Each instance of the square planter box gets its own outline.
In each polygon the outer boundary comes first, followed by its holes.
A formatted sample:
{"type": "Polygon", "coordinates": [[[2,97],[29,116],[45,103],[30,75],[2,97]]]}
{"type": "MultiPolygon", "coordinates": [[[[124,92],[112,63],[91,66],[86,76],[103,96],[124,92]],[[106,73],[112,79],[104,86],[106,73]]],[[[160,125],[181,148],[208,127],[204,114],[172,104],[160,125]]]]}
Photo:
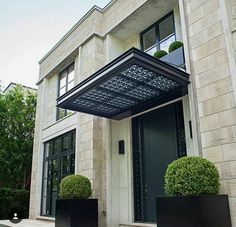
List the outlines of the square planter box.
{"type": "Polygon", "coordinates": [[[83,199],[79,200],[73,199],[57,199],[56,204],[55,226],[56,227],[97,227],[98,225],[98,200],[96,199],[83,199]]]}
{"type": "Polygon", "coordinates": [[[159,59],[161,60],[171,64],[175,66],[181,67],[184,68],[185,66],[184,51],[183,47],[181,47],[177,49],[166,55],[159,59]]]}
{"type": "Polygon", "coordinates": [[[231,222],[229,206],[228,197],[227,195],[205,195],[203,196],[192,196],[170,197],[160,197],[156,198],[157,218],[157,226],[160,227],[231,227],[231,222]]]}

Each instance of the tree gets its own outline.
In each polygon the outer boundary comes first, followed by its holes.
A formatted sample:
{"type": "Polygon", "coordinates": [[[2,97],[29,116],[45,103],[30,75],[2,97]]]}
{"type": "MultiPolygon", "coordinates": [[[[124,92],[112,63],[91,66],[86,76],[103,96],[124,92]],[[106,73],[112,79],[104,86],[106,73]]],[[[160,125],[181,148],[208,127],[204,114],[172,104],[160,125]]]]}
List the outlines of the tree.
{"type": "Polygon", "coordinates": [[[2,80],[0,80],[0,93],[4,91],[3,90],[2,80]]]}
{"type": "Polygon", "coordinates": [[[36,92],[31,91],[27,90],[18,84],[17,86],[5,94],[0,92],[0,187],[8,187],[18,189],[28,189],[30,184],[31,166],[32,161],[33,143],[34,126],[35,122],[36,102],[36,92]]]}

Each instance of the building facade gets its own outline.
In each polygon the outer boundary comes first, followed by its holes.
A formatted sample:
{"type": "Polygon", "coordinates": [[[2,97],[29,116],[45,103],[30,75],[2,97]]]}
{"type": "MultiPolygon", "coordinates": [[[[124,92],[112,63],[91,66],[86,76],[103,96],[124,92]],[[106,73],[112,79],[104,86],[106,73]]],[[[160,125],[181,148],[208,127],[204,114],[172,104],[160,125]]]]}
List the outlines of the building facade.
{"type": "Polygon", "coordinates": [[[184,155],[192,155],[201,156],[214,162],[220,172],[221,192],[229,195],[232,223],[236,227],[236,72],[235,61],[236,39],[236,0],[113,0],[103,9],[93,7],[53,48],[40,62],[40,70],[38,84],[38,95],[33,160],[30,205],[30,218],[53,218],[60,180],[68,174],[77,173],[87,176],[91,181],[93,190],[92,197],[99,199],[99,222],[101,227],[132,226],[136,223],[145,223],[141,226],[152,226],[155,221],[152,200],[154,196],[163,194],[163,172],[168,162],[184,155]],[[159,49],[167,50],[170,43],[180,39],[184,45],[184,70],[147,57],[159,49]],[[162,71],[164,76],[159,76],[159,81],[144,80],[144,76],[151,78],[162,71]],[[102,79],[94,83],[93,78],[104,78],[108,74],[109,80],[102,79]],[[62,108],[64,99],[68,108],[62,108]],[[139,64],[141,58],[145,64],[139,64]],[[151,99],[155,101],[147,104],[151,99]]]}

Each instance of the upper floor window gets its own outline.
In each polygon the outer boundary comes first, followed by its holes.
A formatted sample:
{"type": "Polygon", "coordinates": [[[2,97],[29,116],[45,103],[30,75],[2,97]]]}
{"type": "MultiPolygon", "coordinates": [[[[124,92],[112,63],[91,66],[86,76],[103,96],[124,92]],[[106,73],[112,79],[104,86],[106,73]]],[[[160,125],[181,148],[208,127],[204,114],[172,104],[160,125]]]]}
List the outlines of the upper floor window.
{"type": "MultiPolygon", "coordinates": [[[[58,92],[58,96],[60,96],[64,94],[68,91],[74,87],[74,63],[73,63],[70,65],[62,71],[59,75],[59,81],[58,92]]],[[[57,120],[58,120],[66,116],[71,113],[73,112],[68,110],[67,110],[59,108],[57,110],[57,120]]]]}
{"type": "Polygon", "coordinates": [[[62,71],[59,75],[59,92],[58,96],[60,96],[64,94],[72,88],[74,87],[74,63],[72,64],[62,71]]]}
{"type": "Polygon", "coordinates": [[[171,43],[176,40],[175,30],[174,21],[174,17],[173,12],[171,12],[154,24],[141,33],[141,45],[143,50],[148,53],[152,55],[158,50],[160,49],[164,50],[168,52],[168,48],[171,43]]]}

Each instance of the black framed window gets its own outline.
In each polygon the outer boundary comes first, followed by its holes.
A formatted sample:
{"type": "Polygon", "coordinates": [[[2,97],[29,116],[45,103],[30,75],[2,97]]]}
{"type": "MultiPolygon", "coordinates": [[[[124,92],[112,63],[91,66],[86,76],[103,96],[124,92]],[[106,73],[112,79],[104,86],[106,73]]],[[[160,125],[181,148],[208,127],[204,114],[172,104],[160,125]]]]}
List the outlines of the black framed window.
{"type": "Polygon", "coordinates": [[[171,12],[165,16],[145,30],[141,33],[141,46],[144,51],[152,55],[156,52],[155,51],[160,49],[164,50],[168,52],[168,48],[170,44],[171,43],[176,40],[175,28],[174,23],[174,17],[173,12],[171,12]]]}
{"type": "MultiPolygon", "coordinates": [[[[73,63],[70,65],[62,71],[59,75],[58,93],[58,97],[59,97],[64,94],[68,91],[74,87],[74,63],[73,63]]],[[[72,113],[72,111],[59,108],[57,108],[57,120],[61,119],[66,116],[72,113]]]]}
{"type": "Polygon", "coordinates": [[[42,184],[42,192],[41,211],[41,215],[48,216],[55,216],[55,203],[58,196],[59,190],[59,185],[62,179],[66,176],[74,173],[75,169],[75,130],[61,136],[46,142],[45,141],[44,148],[43,173],[42,184]]]}

